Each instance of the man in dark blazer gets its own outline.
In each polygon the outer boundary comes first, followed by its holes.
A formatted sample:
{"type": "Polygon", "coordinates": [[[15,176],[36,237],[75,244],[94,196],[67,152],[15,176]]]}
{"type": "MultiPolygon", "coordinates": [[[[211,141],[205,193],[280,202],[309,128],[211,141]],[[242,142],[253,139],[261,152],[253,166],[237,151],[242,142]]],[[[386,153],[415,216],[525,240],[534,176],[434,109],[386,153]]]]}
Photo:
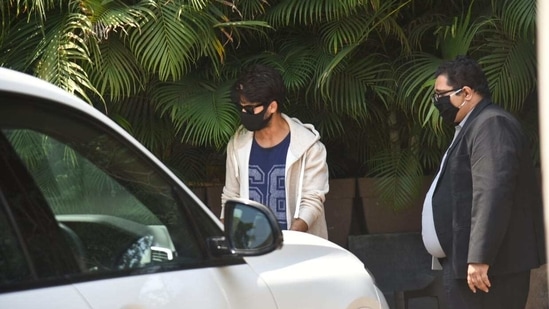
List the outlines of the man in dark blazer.
{"type": "Polygon", "coordinates": [[[538,176],[534,166],[528,141],[515,117],[491,102],[491,95],[484,72],[473,59],[459,55],[455,60],[441,64],[435,74],[436,79],[433,100],[443,120],[455,126],[455,135],[441,162],[441,166],[425,199],[422,218],[422,234],[426,250],[442,264],[444,285],[448,296],[448,302],[452,308],[511,308],[524,309],[529,289],[530,270],[545,263],[545,246],[541,195],[538,176]]]}

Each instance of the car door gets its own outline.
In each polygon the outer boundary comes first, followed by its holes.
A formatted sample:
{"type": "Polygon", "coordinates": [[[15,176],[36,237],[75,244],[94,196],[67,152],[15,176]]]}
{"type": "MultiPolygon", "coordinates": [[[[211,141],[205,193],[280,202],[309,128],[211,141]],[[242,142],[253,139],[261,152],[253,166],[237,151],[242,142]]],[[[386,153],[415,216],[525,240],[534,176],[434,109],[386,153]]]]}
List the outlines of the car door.
{"type": "MultiPolygon", "coordinates": [[[[0,92],[0,144],[2,148],[3,169],[9,169],[11,173],[3,173],[1,190],[6,226],[13,230],[11,254],[23,256],[20,267],[27,269],[28,275],[17,282],[9,280],[0,281],[0,307],[13,308],[182,308],[276,308],[272,295],[264,283],[240,257],[211,255],[208,240],[223,234],[219,224],[188,188],[139,144],[104,117],[73,106],[68,102],[58,102],[18,93],[0,92]],[[44,302],[45,295],[52,295],[58,302],[44,302]]],[[[3,242],[9,237],[2,233],[3,242]]]]}
{"type": "Polygon", "coordinates": [[[64,308],[67,304],[76,309],[89,309],[89,306],[74,286],[70,285],[60,285],[49,288],[41,289],[39,277],[61,277],[65,274],[77,274],[79,270],[76,262],[71,256],[64,253],[63,247],[60,242],[53,240],[60,235],[50,233],[48,227],[54,220],[44,220],[43,224],[37,224],[37,218],[44,217],[52,219],[42,208],[31,207],[37,196],[32,190],[25,190],[25,184],[32,181],[2,134],[0,134],[0,299],[0,308],[64,308]],[[9,208],[9,204],[18,204],[17,208],[9,208]],[[19,226],[15,221],[22,221],[27,223],[19,226]],[[59,250],[59,254],[54,253],[59,250]]]}

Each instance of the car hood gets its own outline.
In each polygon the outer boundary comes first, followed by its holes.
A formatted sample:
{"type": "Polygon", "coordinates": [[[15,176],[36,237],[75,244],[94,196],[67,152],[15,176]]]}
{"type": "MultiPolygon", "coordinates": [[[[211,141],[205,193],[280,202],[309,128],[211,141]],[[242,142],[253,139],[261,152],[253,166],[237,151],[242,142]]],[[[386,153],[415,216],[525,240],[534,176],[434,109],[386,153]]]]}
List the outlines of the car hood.
{"type": "Polygon", "coordinates": [[[326,295],[323,308],[388,308],[382,294],[376,286],[372,277],[358,258],[347,250],[325,239],[306,233],[291,231],[283,231],[284,243],[282,248],[266,255],[254,257],[246,257],[245,259],[252,269],[266,282],[278,303],[278,308],[311,308],[309,301],[314,300],[318,309],[318,299],[326,295]],[[332,297],[336,294],[340,297],[332,297]]]}

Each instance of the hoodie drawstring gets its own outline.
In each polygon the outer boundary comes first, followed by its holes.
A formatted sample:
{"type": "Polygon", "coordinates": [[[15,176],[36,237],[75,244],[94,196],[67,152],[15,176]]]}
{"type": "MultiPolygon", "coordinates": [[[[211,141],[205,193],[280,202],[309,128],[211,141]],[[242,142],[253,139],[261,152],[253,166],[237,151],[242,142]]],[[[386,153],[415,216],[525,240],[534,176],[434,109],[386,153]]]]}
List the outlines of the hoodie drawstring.
{"type": "Polygon", "coordinates": [[[298,192],[295,211],[294,218],[295,219],[299,218],[299,211],[301,199],[302,191],[302,187],[304,175],[305,161],[307,152],[305,152],[302,157],[300,173],[298,185],[298,192]]]}

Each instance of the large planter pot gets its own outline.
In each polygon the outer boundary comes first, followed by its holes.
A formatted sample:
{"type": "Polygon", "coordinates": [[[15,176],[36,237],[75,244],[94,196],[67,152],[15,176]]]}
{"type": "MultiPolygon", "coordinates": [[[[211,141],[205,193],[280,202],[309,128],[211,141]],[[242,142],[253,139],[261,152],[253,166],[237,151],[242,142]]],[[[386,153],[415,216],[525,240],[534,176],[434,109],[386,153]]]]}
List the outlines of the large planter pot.
{"type": "Polygon", "coordinates": [[[348,236],[350,232],[353,206],[353,201],[355,197],[356,186],[354,178],[349,178],[347,179],[334,179],[330,180],[330,190],[326,197],[324,205],[326,219],[328,230],[328,234],[329,240],[343,247],[347,248],[348,236]]]}

